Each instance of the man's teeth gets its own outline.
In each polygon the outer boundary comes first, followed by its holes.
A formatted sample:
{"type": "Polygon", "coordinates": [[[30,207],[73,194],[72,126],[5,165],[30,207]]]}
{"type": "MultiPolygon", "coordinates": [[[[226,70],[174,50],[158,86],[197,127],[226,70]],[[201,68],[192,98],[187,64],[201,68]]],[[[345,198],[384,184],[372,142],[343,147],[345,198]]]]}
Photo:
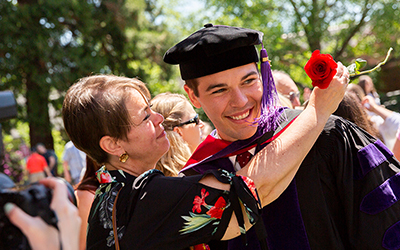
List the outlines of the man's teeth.
{"type": "Polygon", "coordinates": [[[239,120],[244,119],[248,117],[250,112],[248,110],[247,112],[239,116],[231,116],[231,118],[235,120],[239,120]]]}

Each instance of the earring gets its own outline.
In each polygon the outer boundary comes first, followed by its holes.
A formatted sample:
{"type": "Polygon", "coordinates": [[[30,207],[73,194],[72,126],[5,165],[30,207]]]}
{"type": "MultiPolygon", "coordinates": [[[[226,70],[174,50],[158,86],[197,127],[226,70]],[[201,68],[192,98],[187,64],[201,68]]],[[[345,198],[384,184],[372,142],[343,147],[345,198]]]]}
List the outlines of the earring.
{"type": "Polygon", "coordinates": [[[129,156],[126,152],[122,154],[119,156],[119,161],[123,163],[124,163],[128,160],[129,156]]]}

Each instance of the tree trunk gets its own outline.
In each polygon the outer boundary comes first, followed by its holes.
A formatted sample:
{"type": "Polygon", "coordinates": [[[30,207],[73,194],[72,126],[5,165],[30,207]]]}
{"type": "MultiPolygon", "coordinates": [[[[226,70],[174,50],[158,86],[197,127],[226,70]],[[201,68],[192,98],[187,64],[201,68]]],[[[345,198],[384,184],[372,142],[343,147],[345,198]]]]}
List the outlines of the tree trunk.
{"type": "Polygon", "coordinates": [[[53,138],[51,132],[51,125],[49,115],[48,102],[49,90],[43,88],[37,83],[33,81],[28,76],[26,84],[27,90],[26,94],[27,116],[30,132],[29,130],[30,140],[31,146],[35,146],[39,142],[45,145],[47,149],[54,149],[54,143],[53,138]]]}

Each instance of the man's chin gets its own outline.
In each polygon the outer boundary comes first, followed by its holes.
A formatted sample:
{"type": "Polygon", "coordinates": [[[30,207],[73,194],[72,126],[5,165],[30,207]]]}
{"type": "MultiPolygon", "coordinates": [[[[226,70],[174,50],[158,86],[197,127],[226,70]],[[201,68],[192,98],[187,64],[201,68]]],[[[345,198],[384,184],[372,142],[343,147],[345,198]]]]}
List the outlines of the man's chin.
{"type": "Polygon", "coordinates": [[[231,133],[231,134],[223,136],[226,138],[221,138],[227,141],[232,141],[243,140],[247,139],[251,137],[256,133],[257,129],[253,129],[255,130],[242,131],[239,134],[236,130],[235,133],[231,133]]]}

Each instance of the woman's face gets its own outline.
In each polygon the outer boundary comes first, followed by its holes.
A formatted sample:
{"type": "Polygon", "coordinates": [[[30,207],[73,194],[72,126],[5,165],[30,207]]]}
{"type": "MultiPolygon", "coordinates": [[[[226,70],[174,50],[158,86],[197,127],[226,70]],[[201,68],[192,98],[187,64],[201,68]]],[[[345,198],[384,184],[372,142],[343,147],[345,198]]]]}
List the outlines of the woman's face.
{"type": "Polygon", "coordinates": [[[134,166],[141,168],[143,172],[154,167],[156,163],[161,157],[164,154],[169,150],[169,142],[166,136],[166,134],[162,125],[163,117],[159,114],[154,112],[150,109],[149,105],[142,95],[137,90],[132,90],[131,98],[126,102],[126,106],[131,117],[133,124],[127,135],[127,140],[120,140],[123,147],[128,154],[134,166]]]}
{"type": "MultiPolygon", "coordinates": [[[[193,153],[202,140],[201,133],[201,129],[204,125],[202,121],[200,120],[199,119],[199,124],[193,123],[188,124],[178,127],[176,127],[180,129],[183,140],[187,143],[188,143],[189,147],[193,153]]],[[[197,115],[195,111],[188,101],[186,111],[183,117],[182,116],[182,121],[183,123],[188,121],[193,118],[197,115]]]]}

